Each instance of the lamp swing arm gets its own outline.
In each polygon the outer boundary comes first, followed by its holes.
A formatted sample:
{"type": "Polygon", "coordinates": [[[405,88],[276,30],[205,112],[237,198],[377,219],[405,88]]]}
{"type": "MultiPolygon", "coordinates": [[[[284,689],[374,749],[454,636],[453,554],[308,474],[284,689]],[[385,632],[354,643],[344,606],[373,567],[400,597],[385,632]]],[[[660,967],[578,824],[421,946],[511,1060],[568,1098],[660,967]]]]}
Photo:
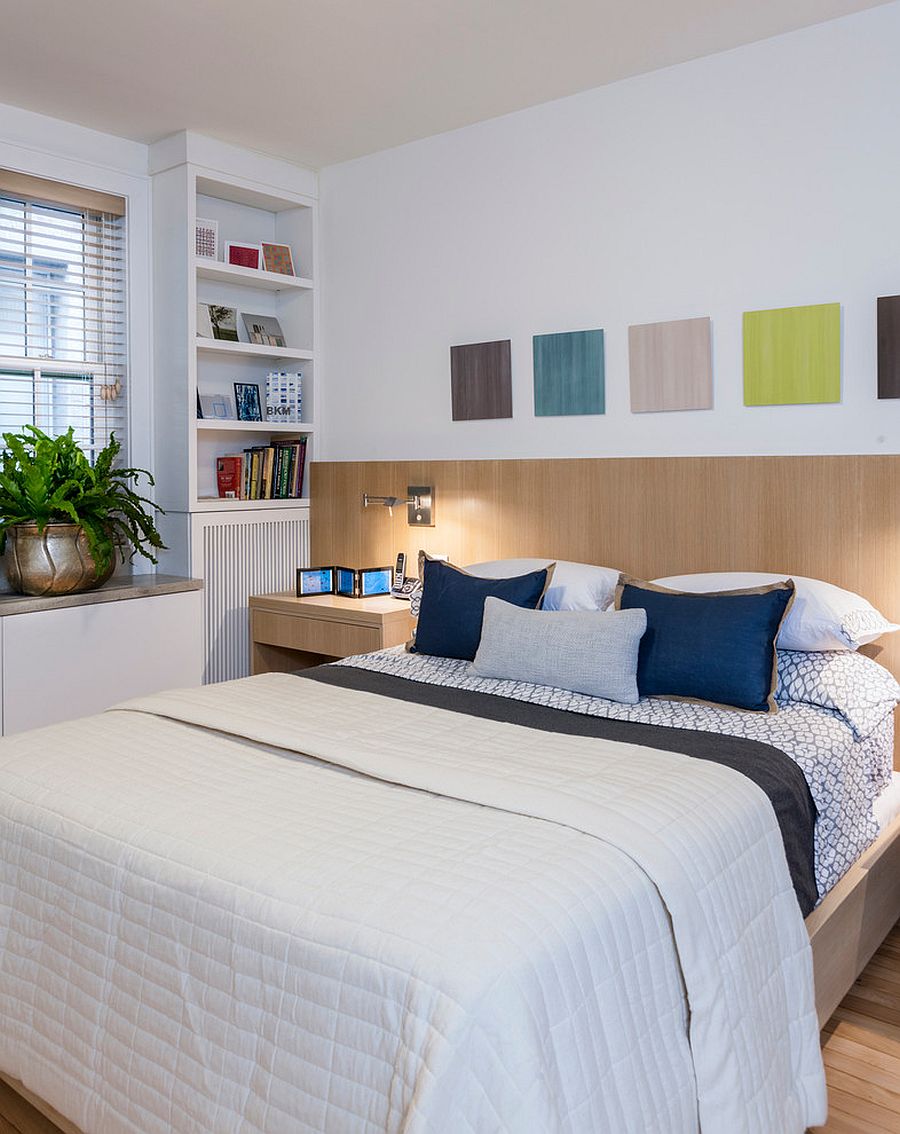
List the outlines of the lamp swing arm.
{"type": "Polygon", "coordinates": [[[364,508],[368,508],[370,504],[380,504],[387,508],[392,518],[394,506],[407,505],[407,520],[411,526],[434,527],[434,488],[430,485],[424,486],[407,486],[407,495],[403,497],[362,493],[362,503],[364,508]]]}

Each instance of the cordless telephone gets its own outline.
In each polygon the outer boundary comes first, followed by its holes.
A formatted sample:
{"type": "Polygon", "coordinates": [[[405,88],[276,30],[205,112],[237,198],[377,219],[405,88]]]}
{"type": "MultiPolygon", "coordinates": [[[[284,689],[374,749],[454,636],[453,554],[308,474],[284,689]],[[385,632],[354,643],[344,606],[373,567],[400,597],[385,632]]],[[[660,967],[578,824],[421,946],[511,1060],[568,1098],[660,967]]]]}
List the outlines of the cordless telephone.
{"type": "Polygon", "coordinates": [[[416,577],[405,578],[406,553],[400,552],[397,557],[391,594],[395,598],[408,600],[417,583],[416,577]]]}

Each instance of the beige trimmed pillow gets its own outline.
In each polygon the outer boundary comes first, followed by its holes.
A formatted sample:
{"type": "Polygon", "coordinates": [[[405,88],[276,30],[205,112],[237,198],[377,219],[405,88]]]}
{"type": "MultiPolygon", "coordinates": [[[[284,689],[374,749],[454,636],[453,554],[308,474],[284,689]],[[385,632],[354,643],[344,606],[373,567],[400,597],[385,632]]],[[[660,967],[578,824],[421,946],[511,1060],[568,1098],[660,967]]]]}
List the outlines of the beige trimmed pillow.
{"type": "Polygon", "coordinates": [[[640,695],[701,702],[722,707],[776,713],[777,656],[774,644],[794,597],[794,582],[789,580],[758,587],[710,593],[678,591],[623,575],[616,590],[615,609],[644,609],[647,615],[647,628],[640,645],[637,678],[640,695]]]}

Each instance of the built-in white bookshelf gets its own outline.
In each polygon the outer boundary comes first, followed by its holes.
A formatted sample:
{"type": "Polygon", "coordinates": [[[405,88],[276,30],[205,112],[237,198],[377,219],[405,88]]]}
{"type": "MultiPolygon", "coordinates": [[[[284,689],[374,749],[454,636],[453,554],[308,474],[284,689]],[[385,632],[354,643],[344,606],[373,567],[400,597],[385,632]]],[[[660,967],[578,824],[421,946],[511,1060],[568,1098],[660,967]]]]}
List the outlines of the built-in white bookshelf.
{"type": "MultiPolygon", "coordinates": [[[[157,441],[158,496],[163,507],[183,512],[259,507],[264,501],[219,499],[216,489],[215,458],[265,443],[265,437],[307,437],[307,466],[313,455],[315,395],[316,269],[316,199],[282,186],[276,187],[200,167],[188,161],[154,175],[154,221],[160,236],[157,247],[156,344],[165,361],[157,371],[158,436],[157,441]],[[299,372],[302,376],[301,421],[284,424],[199,419],[197,397],[223,394],[233,400],[235,383],[257,384],[264,415],[268,372],[299,372]],[[289,275],[226,263],[226,242],[260,245],[264,242],[290,245],[295,274],[289,275]],[[214,304],[236,309],[238,342],[199,334],[197,304],[214,304]],[[242,317],[246,314],[275,317],[283,330],[284,347],[250,342],[242,317]],[[197,217],[217,223],[217,260],[196,255],[193,230],[197,217]]],[[[265,501],[290,509],[308,504],[308,469],[301,500],[265,501]]]]}
{"type": "MultiPolygon", "coordinates": [[[[316,359],[318,314],[316,177],[310,171],[187,133],[152,146],[154,257],[154,401],[156,499],[168,514],[161,523],[170,551],[163,557],[167,571],[203,576],[201,532],[210,532],[218,513],[230,533],[238,519],[255,532],[264,516],[267,527],[276,522],[293,531],[308,519],[309,467],[316,441],[316,359]],[[299,438],[307,439],[302,498],[261,500],[219,498],[216,477],[216,457],[239,455],[246,449],[299,438]],[[266,377],[269,372],[302,373],[301,421],[251,422],[198,417],[198,398],[224,394],[234,400],[234,383],[257,384],[263,417],[266,409],[266,377]],[[290,245],[294,276],[225,262],[225,242],[290,245]],[[238,342],[199,335],[198,304],[218,305],[236,309],[238,342]],[[250,341],[242,317],[245,313],[278,319],[285,342],[283,348],[250,341]],[[199,219],[217,222],[217,259],[196,255],[195,222],[199,219]]],[[[282,567],[286,577],[301,561],[292,556],[282,567]]]]}

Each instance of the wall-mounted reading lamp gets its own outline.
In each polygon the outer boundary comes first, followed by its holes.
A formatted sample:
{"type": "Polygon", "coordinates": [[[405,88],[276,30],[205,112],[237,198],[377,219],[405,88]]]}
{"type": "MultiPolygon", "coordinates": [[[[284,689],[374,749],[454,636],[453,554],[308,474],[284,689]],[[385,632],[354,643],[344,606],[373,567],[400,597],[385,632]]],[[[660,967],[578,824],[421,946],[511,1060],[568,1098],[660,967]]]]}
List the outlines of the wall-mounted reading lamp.
{"type": "Polygon", "coordinates": [[[387,508],[391,517],[395,506],[407,504],[407,521],[410,526],[423,527],[434,527],[434,493],[433,486],[407,486],[407,497],[386,496],[364,493],[362,499],[363,507],[367,508],[370,504],[380,504],[387,508]]]}

